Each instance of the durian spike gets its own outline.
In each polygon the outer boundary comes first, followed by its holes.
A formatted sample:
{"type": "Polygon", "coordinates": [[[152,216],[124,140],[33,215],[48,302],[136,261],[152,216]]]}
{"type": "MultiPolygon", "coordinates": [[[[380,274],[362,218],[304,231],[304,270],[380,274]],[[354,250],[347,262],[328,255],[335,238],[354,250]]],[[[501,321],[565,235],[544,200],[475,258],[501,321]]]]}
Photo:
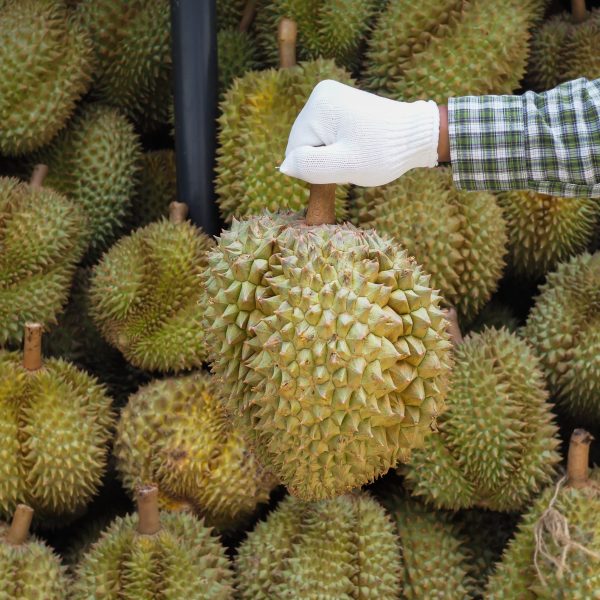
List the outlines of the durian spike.
{"type": "Polygon", "coordinates": [[[587,14],[585,0],[571,0],[571,10],[573,19],[575,23],[581,23],[587,19],[587,14]]]}
{"type": "Polygon", "coordinates": [[[27,540],[34,510],[28,506],[20,503],[16,508],[13,517],[10,527],[5,537],[5,541],[13,545],[21,545],[27,540]]]}
{"type": "Polygon", "coordinates": [[[580,488],[584,487],[588,484],[589,470],[589,456],[590,444],[594,438],[590,433],[583,429],[575,429],[571,435],[568,453],[567,472],[567,486],[574,488],[580,488]]]}
{"type": "Polygon", "coordinates": [[[34,168],[30,179],[29,184],[32,188],[38,189],[42,187],[44,180],[47,175],[48,171],[48,166],[44,164],[36,164],[34,168]]]}
{"type": "Polygon", "coordinates": [[[254,19],[256,11],[256,0],[247,0],[244,9],[238,28],[239,31],[244,33],[247,32],[254,19]]]}
{"type": "Polygon", "coordinates": [[[295,67],[296,65],[296,51],[297,25],[295,21],[284,17],[280,22],[278,28],[278,40],[280,69],[295,67]]]}
{"type": "Polygon", "coordinates": [[[169,204],[169,219],[171,223],[179,224],[185,222],[188,214],[188,208],[187,204],[179,202],[174,201],[169,204]]]}
{"type": "Polygon", "coordinates": [[[449,323],[448,332],[450,336],[452,343],[456,346],[463,342],[463,338],[458,321],[457,310],[453,307],[449,307],[446,311],[446,319],[449,323]]]}
{"type": "Polygon", "coordinates": [[[331,224],[335,224],[335,184],[311,184],[309,202],[305,220],[307,225],[311,226],[316,225],[331,224]]]}
{"type": "Polygon", "coordinates": [[[25,324],[24,348],[23,357],[23,367],[30,371],[34,371],[40,369],[42,365],[42,325],[38,323],[32,323],[30,322],[25,324]]]}
{"type": "Polygon", "coordinates": [[[138,526],[137,530],[139,534],[146,535],[155,535],[161,528],[159,510],[158,487],[154,485],[149,485],[138,488],[137,492],[138,526]]]}

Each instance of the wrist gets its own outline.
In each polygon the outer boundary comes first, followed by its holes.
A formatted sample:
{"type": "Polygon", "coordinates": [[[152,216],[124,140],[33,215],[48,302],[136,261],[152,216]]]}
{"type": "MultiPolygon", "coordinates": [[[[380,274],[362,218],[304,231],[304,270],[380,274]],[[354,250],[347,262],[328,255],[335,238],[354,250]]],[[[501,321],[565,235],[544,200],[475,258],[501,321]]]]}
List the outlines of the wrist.
{"type": "Polygon", "coordinates": [[[438,105],[439,117],[439,133],[437,151],[439,163],[450,162],[450,149],[448,123],[448,110],[446,105],[438,105]]]}

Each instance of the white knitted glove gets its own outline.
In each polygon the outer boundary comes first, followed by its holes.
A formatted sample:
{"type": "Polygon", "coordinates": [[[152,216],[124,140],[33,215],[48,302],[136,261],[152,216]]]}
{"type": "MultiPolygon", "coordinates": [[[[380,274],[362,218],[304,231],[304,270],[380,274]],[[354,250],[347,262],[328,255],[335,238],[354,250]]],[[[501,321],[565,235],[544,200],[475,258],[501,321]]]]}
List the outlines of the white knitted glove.
{"type": "Polygon", "coordinates": [[[432,101],[400,102],[388,99],[330,80],[325,80],[316,85],[291,130],[284,160],[279,169],[282,173],[302,179],[310,183],[350,183],[362,186],[377,186],[393,181],[414,167],[436,167],[438,158],[439,116],[437,105],[432,101]]]}

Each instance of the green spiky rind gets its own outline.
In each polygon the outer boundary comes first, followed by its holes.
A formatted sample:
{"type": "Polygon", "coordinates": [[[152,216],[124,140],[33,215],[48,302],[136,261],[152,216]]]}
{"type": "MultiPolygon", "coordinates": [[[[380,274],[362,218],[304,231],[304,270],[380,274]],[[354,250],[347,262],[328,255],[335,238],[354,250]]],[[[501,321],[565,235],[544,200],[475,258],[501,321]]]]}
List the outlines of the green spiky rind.
{"type": "Polygon", "coordinates": [[[439,296],[429,285],[429,278],[406,252],[371,231],[356,229],[353,225],[306,227],[297,215],[264,216],[233,223],[210,255],[204,286],[210,299],[207,317],[216,373],[223,379],[229,393],[229,406],[254,444],[260,460],[286,484],[292,493],[308,500],[332,497],[373,480],[405,457],[408,449],[420,445],[443,406],[449,363],[449,344],[439,296]]]}
{"type": "Polygon", "coordinates": [[[0,522],[0,600],[66,600],[67,596],[68,581],[64,569],[57,555],[43,542],[31,535],[24,544],[14,545],[5,541],[5,536],[9,529],[8,525],[0,522]]]}
{"type": "Polygon", "coordinates": [[[114,450],[122,480],[127,490],[133,494],[137,486],[146,481],[156,481],[166,506],[183,502],[192,506],[195,512],[205,517],[207,524],[222,529],[231,529],[241,523],[255,511],[257,504],[268,501],[270,492],[276,482],[272,476],[262,468],[248,448],[239,431],[235,428],[225,412],[222,390],[213,377],[199,372],[185,377],[152,382],[134,394],[121,414],[114,450]]]}
{"type": "Polygon", "coordinates": [[[217,36],[218,52],[218,77],[219,89],[221,93],[225,93],[230,86],[234,79],[242,76],[248,71],[258,69],[260,65],[257,59],[257,51],[256,44],[252,37],[246,32],[241,32],[236,29],[226,29],[218,32],[217,36]]]}
{"type": "Polygon", "coordinates": [[[511,332],[516,332],[520,326],[520,322],[513,311],[512,308],[498,301],[492,300],[479,312],[477,318],[469,326],[469,332],[481,332],[485,327],[499,329],[504,328],[511,332]]]}
{"type": "Polygon", "coordinates": [[[129,117],[146,129],[151,129],[168,122],[168,111],[171,95],[171,66],[170,5],[168,0],[82,0],[76,9],[76,17],[92,40],[95,58],[95,74],[93,93],[105,103],[123,110],[129,117]]]}
{"type": "Polygon", "coordinates": [[[502,212],[493,195],[487,192],[466,192],[457,190],[452,183],[451,169],[441,168],[434,171],[430,169],[415,169],[389,185],[373,188],[355,188],[354,216],[361,227],[374,228],[381,234],[390,235],[413,255],[431,275],[432,285],[440,290],[445,299],[455,306],[461,318],[468,322],[473,319],[495,291],[502,273],[506,248],[506,227],[502,212]]]}
{"type": "Polygon", "coordinates": [[[533,347],[539,357],[551,392],[571,416],[599,423],[598,399],[600,395],[600,251],[592,255],[584,253],[558,265],[556,270],[548,275],[527,321],[523,336],[533,347]]]}
{"type": "Polygon", "coordinates": [[[242,600],[269,600],[273,598],[295,598],[302,600],[314,598],[317,589],[319,598],[336,600],[360,598],[374,598],[389,600],[400,597],[400,554],[393,524],[381,506],[366,494],[362,493],[310,504],[289,496],[283,500],[276,510],[269,515],[266,521],[259,523],[239,548],[235,564],[238,591],[242,600]]]}
{"type": "Polygon", "coordinates": [[[0,430],[3,443],[0,471],[0,512],[11,515],[18,503],[25,503],[32,507],[40,519],[68,517],[80,512],[97,492],[107,463],[108,446],[114,421],[110,399],[94,377],[59,359],[47,359],[40,371],[28,372],[21,364],[21,353],[3,351],[0,355],[0,430]]]}
{"type": "MultiPolygon", "coordinates": [[[[331,61],[318,60],[287,69],[249,72],[234,82],[221,102],[220,129],[218,137],[216,190],[221,214],[227,222],[233,218],[259,214],[266,210],[302,210],[308,205],[309,185],[296,179],[291,180],[276,170],[285,151],[291,126],[317,83],[324,79],[334,79],[347,84],[352,84],[351,76],[331,61]]],[[[345,202],[348,192],[348,186],[338,186],[336,192],[336,216],[341,219],[346,214],[345,202]]]]}
{"type": "Polygon", "coordinates": [[[197,279],[207,266],[206,251],[213,246],[212,240],[189,222],[176,224],[163,219],[138,230],[117,242],[94,269],[90,289],[90,311],[95,323],[106,340],[121,351],[130,364],[142,369],[174,372],[200,367],[206,356],[204,329],[202,325],[201,289],[197,279]]]}
{"type": "Polygon", "coordinates": [[[50,142],[71,116],[77,102],[86,92],[91,81],[92,55],[90,41],[70,17],[67,9],[62,2],[54,0],[3,0],[0,4],[0,18],[2,25],[0,32],[0,117],[2,124],[0,135],[0,153],[11,155],[20,155],[33,151],[50,142]]]}
{"type": "Polygon", "coordinates": [[[216,6],[217,12],[217,30],[237,28],[241,20],[245,5],[246,5],[246,0],[217,0],[216,6]]]}
{"type": "Polygon", "coordinates": [[[49,172],[44,184],[62,193],[85,210],[90,227],[89,256],[94,259],[113,242],[124,222],[130,207],[142,154],[137,136],[128,120],[115,109],[97,105],[86,105],[49,146],[36,154],[34,161],[48,164],[49,172]]]}
{"type": "MultiPolygon", "coordinates": [[[[561,578],[555,566],[543,556],[538,555],[538,564],[545,583],[538,578],[534,562],[535,543],[534,528],[542,514],[549,506],[556,489],[553,484],[540,496],[522,519],[515,536],[510,542],[488,583],[485,598],[491,600],[533,600],[540,598],[567,600],[578,598],[594,598],[600,589],[600,560],[572,546],[567,553],[566,566],[561,578]]],[[[563,487],[559,492],[553,507],[567,520],[571,542],[580,544],[596,555],[600,553],[600,521],[591,515],[597,515],[600,508],[600,469],[594,469],[591,475],[592,485],[581,489],[563,487]]],[[[565,543],[556,543],[545,530],[543,536],[551,555],[560,558],[565,543]]]]}
{"type": "Polygon", "coordinates": [[[60,194],[49,189],[35,189],[13,178],[0,178],[0,345],[21,343],[23,336],[24,324],[29,321],[41,322],[45,327],[54,324],[67,299],[75,267],[85,251],[84,239],[87,228],[87,221],[82,211],[60,194]]]}
{"type": "Polygon", "coordinates": [[[141,535],[136,532],[138,521],[137,516],[118,517],[91,548],[78,566],[72,592],[72,599],[101,598],[105,600],[138,600],[146,597],[160,600],[187,598],[191,600],[229,600],[233,598],[233,576],[224,548],[208,527],[191,515],[161,513],[161,530],[153,535],[141,535]]]}
{"type": "Polygon", "coordinates": [[[362,40],[366,37],[371,19],[377,6],[376,0],[350,0],[341,3],[337,0],[262,0],[258,3],[255,21],[258,42],[265,62],[270,66],[279,66],[277,31],[278,24],[283,17],[292,18],[298,25],[297,53],[299,60],[313,60],[319,58],[333,59],[341,66],[352,68],[358,64],[358,55],[362,40]]]}
{"type": "Polygon", "coordinates": [[[424,2],[402,1],[389,3],[377,20],[373,34],[368,43],[363,81],[366,89],[394,99],[405,100],[421,98],[443,103],[448,97],[473,94],[509,94],[518,88],[525,70],[528,53],[529,29],[539,17],[545,2],[537,0],[526,2],[515,0],[499,3],[482,0],[428,0],[424,2]],[[505,39],[512,39],[508,46],[505,39]]]}
{"type": "Polygon", "coordinates": [[[549,196],[528,191],[515,191],[499,194],[498,199],[508,225],[509,243],[509,263],[514,271],[519,276],[536,278],[555,268],[557,264],[586,249],[590,242],[600,219],[600,207],[595,199],[585,198],[568,198],[549,196]]]}
{"type": "Polygon", "coordinates": [[[426,448],[414,451],[411,462],[406,468],[406,482],[413,494],[424,498],[436,507],[454,510],[478,506],[499,511],[519,510],[552,479],[560,457],[556,450],[559,442],[549,403],[540,362],[524,341],[506,330],[485,329],[482,333],[470,334],[455,352],[455,363],[448,400],[448,409],[438,419],[439,435],[433,437],[426,448]]]}

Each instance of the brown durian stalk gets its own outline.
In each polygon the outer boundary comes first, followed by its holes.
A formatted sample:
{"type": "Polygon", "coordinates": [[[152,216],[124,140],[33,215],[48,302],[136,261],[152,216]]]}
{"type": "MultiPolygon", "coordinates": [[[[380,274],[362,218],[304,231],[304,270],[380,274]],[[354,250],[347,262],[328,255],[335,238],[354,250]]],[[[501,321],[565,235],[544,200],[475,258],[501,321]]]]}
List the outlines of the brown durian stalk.
{"type": "Polygon", "coordinates": [[[29,531],[34,512],[32,508],[24,504],[20,504],[16,507],[10,527],[5,537],[5,541],[12,545],[19,546],[25,543],[29,535],[29,531]]]}
{"type": "Polygon", "coordinates": [[[146,535],[155,535],[161,528],[159,510],[159,495],[157,486],[153,485],[147,485],[139,488],[137,492],[137,500],[138,516],[139,520],[137,530],[139,534],[146,535]]]}
{"type": "Polygon", "coordinates": [[[585,487],[589,485],[589,452],[591,443],[594,439],[592,435],[585,430],[578,428],[573,431],[570,440],[567,463],[567,486],[578,489],[585,487]]]}

